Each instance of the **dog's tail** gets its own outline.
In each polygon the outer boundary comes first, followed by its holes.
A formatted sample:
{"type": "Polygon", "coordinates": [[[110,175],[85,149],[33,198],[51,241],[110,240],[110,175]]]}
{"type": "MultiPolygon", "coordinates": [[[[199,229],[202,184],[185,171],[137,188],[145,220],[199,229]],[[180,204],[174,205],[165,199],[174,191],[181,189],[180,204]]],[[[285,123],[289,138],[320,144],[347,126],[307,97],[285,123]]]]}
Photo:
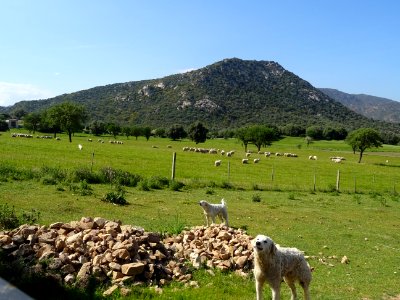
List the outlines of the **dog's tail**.
{"type": "Polygon", "coordinates": [[[226,204],[225,199],[224,201],[224,197],[223,199],[222,197],[221,204],[225,206],[226,204]]]}

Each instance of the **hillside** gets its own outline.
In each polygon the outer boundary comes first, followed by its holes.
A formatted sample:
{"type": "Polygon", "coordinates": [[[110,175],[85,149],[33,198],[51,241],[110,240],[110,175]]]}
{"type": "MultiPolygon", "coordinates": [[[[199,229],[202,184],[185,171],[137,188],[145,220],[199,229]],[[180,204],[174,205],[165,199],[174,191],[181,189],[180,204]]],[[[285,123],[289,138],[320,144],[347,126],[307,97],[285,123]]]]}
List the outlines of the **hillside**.
{"type": "Polygon", "coordinates": [[[166,128],[174,124],[188,125],[196,121],[202,121],[209,129],[219,129],[234,128],[253,123],[261,123],[280,126],[290,123],[305,126],[316,124],[339,126],[344,126],[349,130],[362,126],[370,126],[400,133],[400,127],[394,124],[388,125],[367,118],[349,109],[342,104],[334,100],[304,80],[272,61],[253,61],[234,58],[224,60],[191,72],[173,75],[158,79],[114,84],[93,88],[44,100],[18,102],[13,106],[0,109],[0,111],[7,112],[17,109],[23,109],[29,112],[42,110],[53,104],[68,100],[85,105],[89,114],[89,120],[110,121],[125,124],[149,125],[154,128],[161,127],[166,128]]]}
{"type": "Polygon", "coordinates": [[[362,94],[351,94],[345,93],[335,89],[325,88],[320,88],[321,91],[333,99],[341,103],[352,110],[369,118],[389,122],[400,123],[400,102],[394,101],[389,99],[378,97],[362,94]]]}

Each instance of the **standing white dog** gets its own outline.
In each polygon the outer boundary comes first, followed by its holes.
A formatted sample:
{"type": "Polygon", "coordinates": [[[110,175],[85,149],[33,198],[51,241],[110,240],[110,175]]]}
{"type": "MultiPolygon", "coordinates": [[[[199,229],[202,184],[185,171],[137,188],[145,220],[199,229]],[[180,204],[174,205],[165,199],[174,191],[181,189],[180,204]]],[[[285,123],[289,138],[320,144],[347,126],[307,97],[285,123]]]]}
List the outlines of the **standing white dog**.
{"type": "Polygon", "coordinates": [[[291,299],[293,300],[297,299],[297,295],[296,291],[295,282],[299,282],[304,291],[304,298],[310,300],[309,286],[312,278],[311,269],[302,252],[295,248],[285,248],[275,244],[269,236],[259,235],[251,242],[254,248],[254,274],[256,282],[256,288],[257,300],[263,300],[263,284],[267,281],[272,291],[272,300],[280,300],[280,287],[282,279],[287,283],[291,290],[291,299]]]}
{"type": "Polygon", "coordinates": [[[225,221],[225,226],[229,226],[228,222],[228,218],[227,207],[225,202],[223,198],[220,204],[213,204],[206,202],[208,201],[202,200],[198,203],[203,209],[207,224],[208,227],[210,223],[210,219],[213,223],[215,223],[215,219],[217,216],[222,220],[220,221],[225,221]]]}

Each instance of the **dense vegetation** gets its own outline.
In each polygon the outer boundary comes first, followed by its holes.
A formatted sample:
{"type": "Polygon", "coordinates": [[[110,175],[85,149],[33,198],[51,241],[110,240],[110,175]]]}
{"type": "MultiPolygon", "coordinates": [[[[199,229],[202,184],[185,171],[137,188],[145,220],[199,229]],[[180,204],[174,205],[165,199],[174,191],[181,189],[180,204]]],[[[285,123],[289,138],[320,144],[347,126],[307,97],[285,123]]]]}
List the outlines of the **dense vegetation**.
{"type": "Polygon", "coordinates": [[[56,104],[68,101],[85,106],[88,116],[86,120],[87,127],[94,122],[113,123],[119,126],[135,126],[166,130],[172,126],[178,124],[187,127],[199,120],[211,133],[255,124],[283,127],[289,124],[305,129],[314,125],[326,128],[330,127],[334,128],[343,127],[348,131],[361,127],[372,127],[390,136],[400,133],[400,128],[398,124],[374,121],[352,111],[341,104],[333,100],[301,78],[281,67],[278,63],[267,61],[245,61],[238,59],[227,59],[206,67],[183,74],[173,75],[158,79],[114,84],[94,88],[39,101],[22,101],[11,107],[0,108],[0,112],[11,114],[21,112],[40,112],[56,104]]]}

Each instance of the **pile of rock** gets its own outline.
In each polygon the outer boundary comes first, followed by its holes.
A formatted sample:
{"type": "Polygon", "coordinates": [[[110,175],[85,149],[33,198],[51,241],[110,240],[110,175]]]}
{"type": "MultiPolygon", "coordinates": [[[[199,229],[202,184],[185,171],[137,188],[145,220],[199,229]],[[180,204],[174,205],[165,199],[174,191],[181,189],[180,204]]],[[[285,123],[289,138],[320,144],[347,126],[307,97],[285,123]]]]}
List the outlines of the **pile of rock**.
{"type": "Polygon", "coordinates": [[[0,247],[14,260],[22,260],[29,265],[37,272],[42,272],[46,274],[58,274],[60,281],[67,284],[77,283],[81,286],[88,282],[89,278],[93,276],[100,281],[110,280],[113,284],[122,285],[128,282],[142,282],[155,285],[162,285],[171,280],[177,280],[195,286],[186,262],[191,261],[194,267],[206,266],[213,268],[236,270],[243,275],[252,267],[252,252],[250,244],[251,237],[245,234],[244,230],[238,230],[224,226],[215,225],[208,227],[197,227],[187,230],[176,236],[168,237],[163,240],[158,233],[147,232],[142,228],[129,225],[123,225],[118,221],[111,221],[100,218],[83,217],[80,221],[74,221],[67,223],[58,222],[49,226],[23,225],[13,230],[0,232],[0,247]]]}
{"type": "Polygon", "coordinates": [[[185,259],[189,259],[194,267],[206,266],[210,268],[217,268],[223,270],[235,270],[241,275],[246,276],[248,271],[252,269],[253,255],[251,244],[252,237],[248,236],[242,229],[235,229],[221,225],[213,225],[209,227],[199,226],[182,232],[180,235],[165,239],[164,242],[167,248],[172,250],[174,257],[180,260],[185,259]]]}

